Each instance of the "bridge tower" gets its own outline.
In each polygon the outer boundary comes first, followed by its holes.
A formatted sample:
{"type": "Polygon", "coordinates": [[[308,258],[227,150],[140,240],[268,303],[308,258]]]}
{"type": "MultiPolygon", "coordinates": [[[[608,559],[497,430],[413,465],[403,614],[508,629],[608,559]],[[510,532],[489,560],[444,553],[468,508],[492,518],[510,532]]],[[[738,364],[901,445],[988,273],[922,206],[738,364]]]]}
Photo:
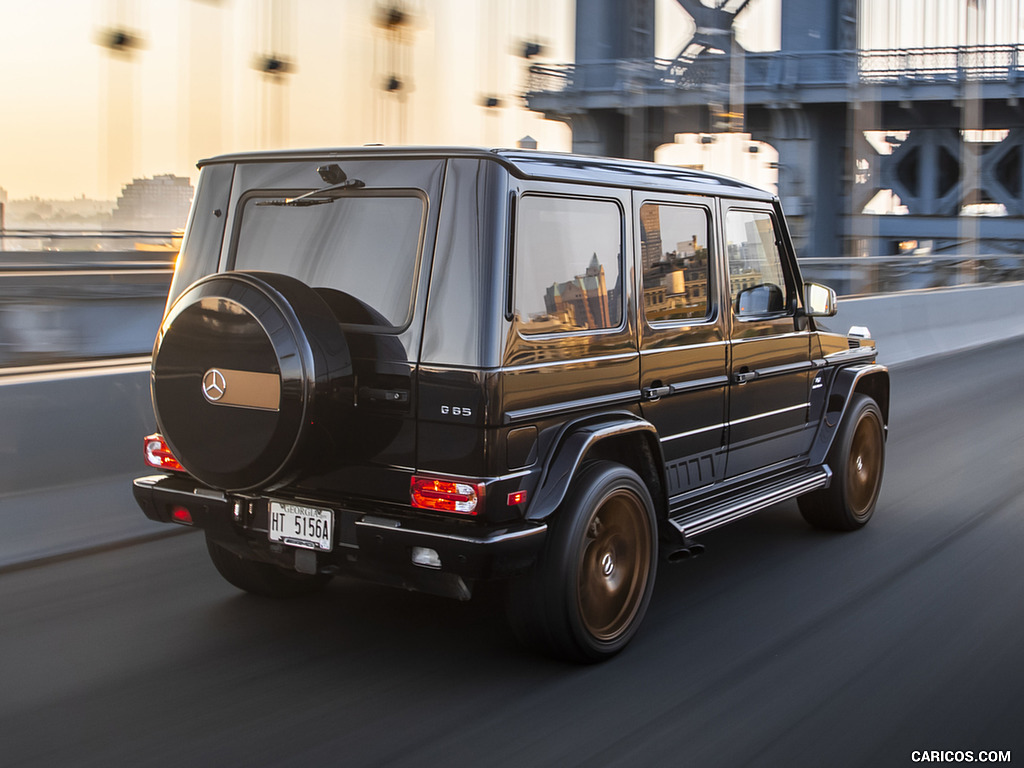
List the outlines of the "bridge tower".
{"type": "Polygon", "coordinates": [[[1017,38],[1024,25],[1019,5],[970,2],[961,9],[963,18],[950,20],[940,0],[913,0],[919,43],[889,35],[879,49],[876,34],[866,45],[861,25],[885,26],[889,14],[904,14],[903,6],[861,0],[781,0],[780,51],[746,52],[736,40],[733,22],[752,0],[675,0],[694,21],[694,34],[672,59],[654,57],[654,10],[652,0],[577,0],[575,63],[567,65],[535,64],[530,71],[527,106],[572,126],[575,151],[652,160],[655,149],[680,134],[743,130],[779,151],[779,190],[801,256],[894,255],[900,242],[925,240],[936,252],[1020,251],[1024,243],[1024,47],[1017,38]],[[899,198],[901,216],[866,213],[868,203],[885,189],[899,198]],[[1005,215],[977,216],[995,211],[1005,215]]]}

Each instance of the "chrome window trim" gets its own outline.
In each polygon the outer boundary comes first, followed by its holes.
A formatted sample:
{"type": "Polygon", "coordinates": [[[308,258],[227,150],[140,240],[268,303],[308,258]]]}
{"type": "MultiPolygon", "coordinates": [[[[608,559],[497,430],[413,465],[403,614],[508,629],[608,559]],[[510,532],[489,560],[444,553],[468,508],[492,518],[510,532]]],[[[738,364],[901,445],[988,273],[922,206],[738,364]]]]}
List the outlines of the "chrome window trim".
{"type": "Polygon", "coordinates": [[[724,346],[729,343],[729,339],[723,339],[719,341],[705,342],[694,344],[682,344],[665,347],[655,347],[642,349],[640,352],[641,356],[646,355],[684,350],[706,348],[718,346],[724,346]]]}
{"type": "Polygon", "coordinates": [[[617,360],[629,360],[637,358],[637,352],[636,351],[594,357],[568,358],[564,360],[557,360],[538,363],[531,363],[500,367],[501,372],[515,372],[541,369],[554,367],[579,366],[586,364],[612,361],[617,360]]]}

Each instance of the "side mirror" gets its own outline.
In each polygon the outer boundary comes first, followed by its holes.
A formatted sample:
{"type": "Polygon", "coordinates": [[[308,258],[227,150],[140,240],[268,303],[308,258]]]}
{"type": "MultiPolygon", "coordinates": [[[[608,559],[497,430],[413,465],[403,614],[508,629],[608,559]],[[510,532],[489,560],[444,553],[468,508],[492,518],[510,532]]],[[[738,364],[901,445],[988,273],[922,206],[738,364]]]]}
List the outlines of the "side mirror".
{"type": "Polygon", "coordinates": [[[831,317],[837,315],[837,299],[835,291],[831,288],[817,283],[807,282],[804,286],[804,303],[806,316],[815,317],[831,317]]]}
{"type": "Polygon", "coordinates": [[[785,298],[782,289],[773,284],[760,284],[742,290],[737,297],[735,310],[738,316],[759,315],[786,311],[785,298]]]}

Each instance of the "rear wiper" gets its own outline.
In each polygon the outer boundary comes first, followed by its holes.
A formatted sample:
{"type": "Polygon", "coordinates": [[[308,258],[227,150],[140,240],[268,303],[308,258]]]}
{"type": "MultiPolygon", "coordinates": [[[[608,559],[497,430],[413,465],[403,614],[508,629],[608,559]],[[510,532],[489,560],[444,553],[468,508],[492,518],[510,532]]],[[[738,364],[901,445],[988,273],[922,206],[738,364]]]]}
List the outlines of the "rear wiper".
{"type": "Polygon", "coordinates": [[[337,197],[319,198],[325,193],[347,189],[356,189],[364,187],[366,183],[357,179],[347,179],[347,180],[291,198],[266,200],[255,202],[256,206],[293,206],[300,207],[330,203],[336,201],[337,197]]]}

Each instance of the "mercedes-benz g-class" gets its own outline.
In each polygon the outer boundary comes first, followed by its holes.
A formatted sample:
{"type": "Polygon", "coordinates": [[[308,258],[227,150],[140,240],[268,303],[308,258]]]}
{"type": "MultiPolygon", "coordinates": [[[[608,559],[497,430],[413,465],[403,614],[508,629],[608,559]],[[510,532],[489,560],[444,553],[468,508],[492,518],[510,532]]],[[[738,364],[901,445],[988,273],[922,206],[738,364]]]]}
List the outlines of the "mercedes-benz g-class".
{"type": "Polygon", "coordinates": [[[778,198],[744,183],[702,172],[647,163],[541,152],[376,147],[227,155],[205,161],[152,359],[152,392],[159,433],[145,439],[146,460],[161,472],[134,481],[135,497],[149,518],[203,528],[212,562],[229,583],[253,593],[284,597],[320,589],[336,573],[467,599],[481,580],[502,580],[512,625],[519,638],[560,657],[594,662],[620,651],[635,634],[650,601],[658,559],[673,561],[700,551],[700,534],[794,497],[804,517],[815,527],[858,529],[872,516],[882,476],[889,405],[889,377],[866,333],[830,334],[819,323],[837,311],[834,291],[803,282],[778,198]]]}

